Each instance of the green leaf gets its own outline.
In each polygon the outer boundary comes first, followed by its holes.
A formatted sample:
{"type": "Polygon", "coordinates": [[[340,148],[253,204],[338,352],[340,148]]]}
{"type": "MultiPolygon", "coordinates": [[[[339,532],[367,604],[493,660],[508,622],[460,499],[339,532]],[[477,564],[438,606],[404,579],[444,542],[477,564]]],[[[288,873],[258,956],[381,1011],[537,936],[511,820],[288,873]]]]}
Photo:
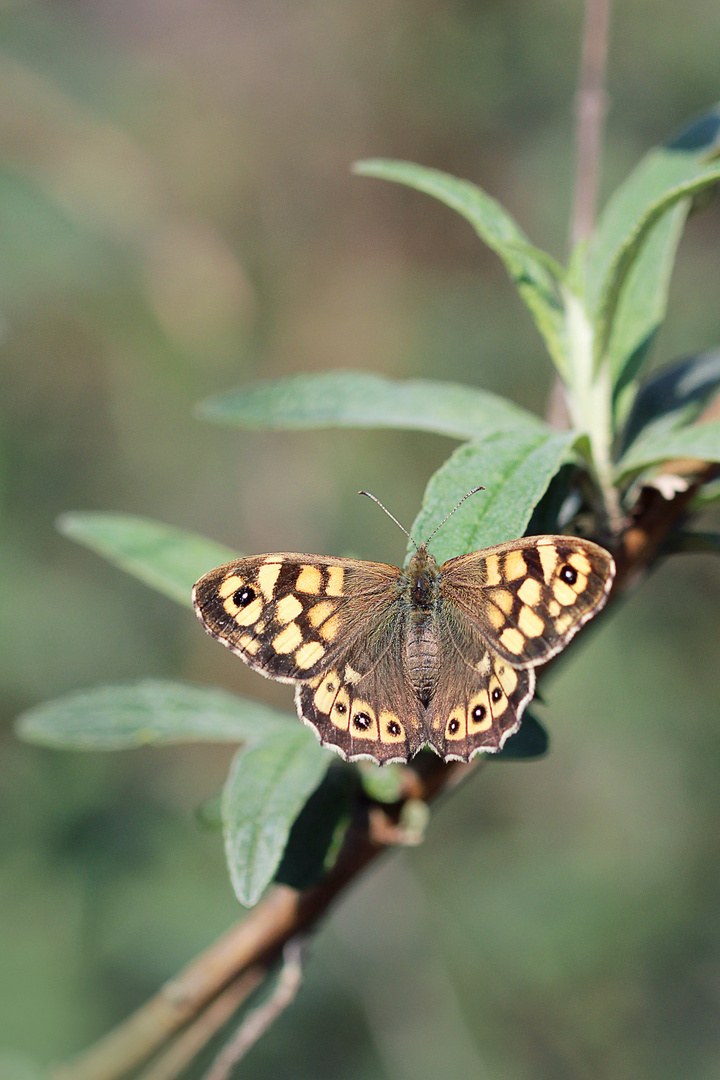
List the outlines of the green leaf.
{"type": "Polygon", "coordinates": [[[664,146],[652,150],[617,190],[604,209],[587,256],[586,279],[589,309],[599,314],[603,323],[600,346],[609,358],[614,378],[619,390],[634,377],[665,314],[669,283],[677,247],[691,202],[690,196],[676,198],[677,186],[696,181],[720,147],[720,106],[715,107],[694,120],[664,146]],[[641,230],[640,244],[633,250],[628,264],[622,270],[622,280],[614,280],[622,251],[641,230]],[[658,216],[643,232],[643,224],[651,208],[664,205],[658,216]]]}
{"type": "Polygon", "coordinates": [[[500,257],[532,315],[554,362],[563,376],[567,377],[567,360],[564,344],[564,310],[560,292],[565,272],[548,254],[534,247],[511,216],[498,202],[472,183],[438,171],[407,162],[376,159],[358,162],[352,168],[357,174],[401,183],[436,198],[465,218],[484,242],[500,257]]]}
{"type": "Polygon", "coordinates": [[[92,750],[115,750],[145,745],[200,741],[259,741],[272,733],[290,731],[288,716],[262,704],[221,691],[156,680],[147,680],[134,685],[108,686],[76,692],[51,702],[41,704],[24,713],[17,721],[18,734],[28,741],[57,748],[92,750]]]}
{"type": "Polygon", "coordinates": [[[88,547],[111,562],[172,599],[188,607],[192,606],[191,593],[194,582],[208,570],[238,557],[233,550],[196,534],[146,519],[122,513],[84,512],[64,513],[57,521],[58,529],[66,536],[88,547]]]}
{"type": "Polygon", "coordinates": [[[662,424],[665,431],[691,422],[720,389],[720,349],[711,349],[668,364],[652,374],[640,387],[625,425],[622,442],[623,451],[650,425],[662,424]]]}
{"type": "Polygon", "coordinates": [[[518,731],[508,738],[501,750],[496,754],[491,756],[490,760],[494,761],[529,760],[544,756],[549,750],[549,739],[546,729],[533,715],[525,711],[518,731]]]}
{"type": "Polygon", "coordinates": [[[300,890],[310,887],[322,878],[338,851],[352,814],[354,797],[358,794],[358,774],[355,768],[339,761],[331,763],[318,787],[310,796],[292,826],[282,859],[275,875],[275,881],[300,890]]]}
{"type": "Polygon", "coordinates": [[[431,545],[439,562],[456,555],[493,545],[522,536],[534,509],[557,471],[565,460],[577,436],[577,432],[559,432],[549,429],[545,432],[499,433],[458,448],[433,476],[427,486],[421,510],[411,531],[418,542],[425,540],[466,493],[480,483],[486,488],[464,502],[437,534],[431,545]]]}
{"type": "Polygon", "coordinates": [[[379,427],[429,431],[459,439],[472,438],[490,431],[529,426],[543,427],[541,420],[507,400],[487,391],[439,380],[396,380],[362,372],[333,371],[297,376],[236,389],[205,401],[198,408],[198,414],[205,419],[249,429],[302,429],[326,427],[379,427]]]}
{"type": "Polygon", "coordinates": [[[707,163],[717,152],[720,139],[720,104],[696,118],[662,146],[654,148],[643,158],[630,175],[616,190],[601,214],[596,231],[587,254],[586,271],[587,296],[591,309],[596,309],[604,285],[620,250],[642,221],[649,207],[678,185],[694,178],[706,167],[707,163]]]}
{"type": "MultiPolygon", "coordinates": [[[[720,164],[701,171],[697,176],[670,189],[648,206],[639,222],[618,249],[610,266],[599,297],[596,316],[597,337],[596,342],[596,358],[603,358],[607,353],[609,340],[614,328],[614,320],[621,296],[633,266],[653,229],[662,218],[678,204],[716,184],[720,181],[720,164]]],[[[619,374],[617,369],[614,374],[617,380],[619,374]]]]}
{"type": "Polygon", "coordinates": [[[652,427],[643,432],[617,464],[616,473],[618,479],[622,479],[651,465],[670,460],[687,458],[710,462],[720,462],[720,421],[710,421],[668,431],[652,427]]]}
{"type": "Polygon", "coordinates": [[[273,877],[282,857],[292,826],[311,793],[317,788],[332,759],[306,727],[300,727],[270,736],[259,745],[237,752],[224,788],[222,804],[226,854],[233,886],[240,902],[246,906],[253,906],[273,877]]]}

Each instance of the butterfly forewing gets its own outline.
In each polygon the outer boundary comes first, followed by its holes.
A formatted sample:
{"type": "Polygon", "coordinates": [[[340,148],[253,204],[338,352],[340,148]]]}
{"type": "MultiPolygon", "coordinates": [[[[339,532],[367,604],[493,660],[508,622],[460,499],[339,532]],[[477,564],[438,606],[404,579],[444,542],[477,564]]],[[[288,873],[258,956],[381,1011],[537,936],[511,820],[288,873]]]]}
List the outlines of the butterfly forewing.
{"type": "Polygon", "coordinates": [[[289,681],[310,679],[331,665],[338,651],[344,651],[366,628],[368,619],[378,613],[387,617],[393,598],[392,590],[400,572],[396,567],[341,558],[333,559],[295,553],[280,553],[240,559],[211,571],[198,581],[193,591],[194,606],[205,628],[252,667],[271,678],[289,681]]]}
{"type": "Polygon", "coordinates": [[[574,634],[605,604],[614,575],[614,562],[607,551],[591,541],[561,536],[542,536],[525,538],[449,560],[441,568],[443,597],[466,616],[480,631],[487,642],[514,667],[534,666],[545,662],[563,648],[574,634]]]}

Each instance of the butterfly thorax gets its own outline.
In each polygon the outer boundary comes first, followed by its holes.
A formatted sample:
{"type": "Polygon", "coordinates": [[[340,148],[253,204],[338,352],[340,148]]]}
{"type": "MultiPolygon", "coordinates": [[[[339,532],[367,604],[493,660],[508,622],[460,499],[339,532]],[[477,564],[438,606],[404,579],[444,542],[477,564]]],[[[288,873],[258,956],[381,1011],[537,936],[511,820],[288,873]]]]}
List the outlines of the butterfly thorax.
{"type": "Polygon", "coordinates": [[[409,604],[409,616],[407,620],[404,656],[407,677],[421,702],[427,706],[435,692],[439,673],[439,653],[436,629],[435,612],[440,599],[440,573],[436,562],[423,544],[412,558],[401,579],[409,604]]]}

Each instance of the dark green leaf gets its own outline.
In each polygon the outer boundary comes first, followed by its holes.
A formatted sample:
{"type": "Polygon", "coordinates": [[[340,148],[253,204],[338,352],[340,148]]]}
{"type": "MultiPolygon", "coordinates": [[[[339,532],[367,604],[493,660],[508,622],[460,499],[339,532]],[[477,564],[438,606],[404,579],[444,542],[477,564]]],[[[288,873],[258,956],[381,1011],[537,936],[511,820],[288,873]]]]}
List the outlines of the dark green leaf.
{"type": "Polygon", "coordinates": [[[720,461],[720,421],[711,421],[671,430],[660,430],[655,426],[645,430],[636,440],[619,462],[616,468],[617,478],[621,479],[650,465],[669,460],[687,458],[710,462],[720,461]]]}
{"type": "Polygon", "coordinates": [[[299,726],[271,735],[259,745],[238,751],[224,789],[222,802],[226,855],[233,886],[240,902],[248,907],[254,905],[275,874],[283,854],[292,825],[312,792],[316,789],[332,760],[308,728],[299,726]]]}
{"type": "Polygon", "coordinates": [[[712,349],[674,362],[653,373],[639,389],[626,423],[622,442],[623,452],[648,425],[662,421],[666,430],[686,424],[695,418],[703,407],[720,390],[720,349],[712,349]]]}
{"type": "MultiPolygon", "coordinates": [[[[621,248],[638,228],[648,208],[679,184],[694,179],[717,153],[720,142],[720,107],[716,106],[692,122],[663,146],[652,150],[614,194],[603,213],[587,259],[587,280],[590,309],[596,310],[603,285],[621,248]]],[[[607,348],[617,398],[636,376],[665,315],[669,284],[677,247],[692,200],[688,197],[680,201],[650,228],[628,272],[617,302],[607,348]]]]}
{"type": "Polygon", "coordinates": [[[171,682],[149,680],[134,685],[108,686],[76,692],[60,699],[39,705],[23,714],[18,721],[18,733],[26,740],[58,748],[93,750],[114,750],[144,745],[199,741],[256,741],[266,738],[269,733],[292,731],[288,716],[265,705],[219,690],[194,687],[171,682]]]}
{"type": "Polygon", "coordinates": [[[509,737],[502,749],[495,755],[490,756],[490,760],[508,761],[513,760],[527,760],[544,756],[549,750],[549,739],[546,729],[532,714],[526,711],[523,716],[520,728],[516,733],[509,737]]]}
{"type": "Polygon", "coordinates": [[[543,426],[539,419],[505,399],[486,391],[448,382],[428,380],[396,380],[362,372],[333,371],[288,378],[240,388],[207,400],[198,407],[199,416],[213,421],[251,429],[302,429],[326,427],[380,427],[429,431],[460,439],[472,438],[486,432],[530,426],[536,429],[543,426]]]}
{"type": "Polygon", "coordinates": [[[544,432],[501,433],[459,447],[434,475],[427,486],[421,510],[414,523],[412,532],[418,543],[425,540],[466,493],[481,483],[486,488],[467,499],[440,530],[430,546],[440,562],[452,556],[497,544],[523,535],[534,508],[544,493],[550,481],[568,455],[576,436],[575,432],[559,432],[548,429],[544,432]]]}
{"type": "Polygon", "coordinates": [[[564,345],[565,318],[562,294],[564,271],[548,254],[534,247],[508,212],[494,199],[469,181],[461,180],[439,171],[407,162],[386,160],[369,160],[356,163],[353,170],[358,174],[401,183],[434,197],[467,219],[483,241],[500,257],[523,299],[534,316],[535,322],[560,373],[567,377],[568,363],[564,345]]]}
{"type": "Polygon", "coordinates": [[[191,607],[191,589],[196,580],[209,569],[238,557],[237,553],[222,545],[192,533],[143,518],[121,513],[87,512],[72,512],[60,516],[57,525],[63,534],[88,547],[111,562],[177,602],[191,607]]]}
{"type": "Polygon", "coordinates": [[[288,885],[296,889],[304,889],[320,880],[327,868],[327,864],[338,844],[338,835],[349,823],[353,805],[353,798],[358,788],[357,770],[338,761],[331,764],[319,786],[310,797],[293,824],[283,856],[275,877],[276,882],[288,885]]]}
{"type": "Polygon", "coordinates": [[[626,361],[645,342],[664,307],[669,275],[667,260],[671,260],[679,234],[679,219],[666,228],[665,236],[656,242],[657,251],[651,246],[649,257],[654,260],[654,272],[645,275],[639,269],[634,292],[628,299],[624,325],[616,322],[620,301],[629,282],[632,270],[658,224],[679,204],[684,203],[686,213],[690,205],[689,199],[720,182],[720,165],[706,165],[687,178],[668,187],[652,201],[645,204],[638,218],[615,249],[600,287],[595,311],[596,331],[596,357],[601,358],[608,354],[612,335],[620,333],[619,345],[614,346],[613,374],[618,382],[626,361]],[[631,303],[637,303],[637,316],[630,308],[631,303]]]}

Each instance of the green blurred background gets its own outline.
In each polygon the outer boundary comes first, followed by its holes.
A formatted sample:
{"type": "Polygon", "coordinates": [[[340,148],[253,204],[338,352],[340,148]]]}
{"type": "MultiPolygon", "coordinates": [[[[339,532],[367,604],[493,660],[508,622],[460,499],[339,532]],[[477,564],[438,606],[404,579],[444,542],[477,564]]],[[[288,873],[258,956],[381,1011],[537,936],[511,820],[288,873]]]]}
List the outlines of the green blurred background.
{"type": "MultiPolygon", "coordinates": [[[[157,675],[220,684],[291,708],[289,690],[259,679],[203,635],[192,616],[59,536],[53,521],[67,509],[125,510],[201,532],[246,551],[296,549],[401,561],[405,539],[357,490],[371,489],[407,524],[413,519],[427,479],[453,447],[448,439],[405,433],[240,434],[194,421],[192,404],[210,393],[255,379],[336,367],[468,380],[543,412],[551,380],[550,362],[498,262],[448,210],[413,192],[349,175],[349,163],[366,156],[404,157],[471,178],[502,200],[536,242],[564,258],[573,161],[572,116],[582,10],[568,0],[330,0],[324,3],[257,0],[120,0],[6,3],[0,13],[0,1047],[45,1063],[77,1051],[120,1019],[241,914],[226,877],[219,837],[198,828],[194,810],[222,784],[230,750],[198,748],[101,755],[44,752],[14,740],[12,718],[27,706],[75,688],[157,675]]],[[[317,937],[302,996],[246,1061],[242,1076],[374,1080],[477,1077],[495,1080],[709,1080],[720,1075],[720,729],[718,725],[720,568],[708,555],[671,560],[592,632],[543,686],[553,752],[543,763],[490,765],[437,810],[424,847],[387,858],[336,911],[317,937]]],[[[720,96],[720,19],[713,1],[630,0],[614,12],[609,73],[610,107],[603,187],[606,195],[650,146],[720,96]]],[[[657,362],[720,343],[718,204],[690,221],[673,284],[670,317],[654,353],[657,362]]]]}

